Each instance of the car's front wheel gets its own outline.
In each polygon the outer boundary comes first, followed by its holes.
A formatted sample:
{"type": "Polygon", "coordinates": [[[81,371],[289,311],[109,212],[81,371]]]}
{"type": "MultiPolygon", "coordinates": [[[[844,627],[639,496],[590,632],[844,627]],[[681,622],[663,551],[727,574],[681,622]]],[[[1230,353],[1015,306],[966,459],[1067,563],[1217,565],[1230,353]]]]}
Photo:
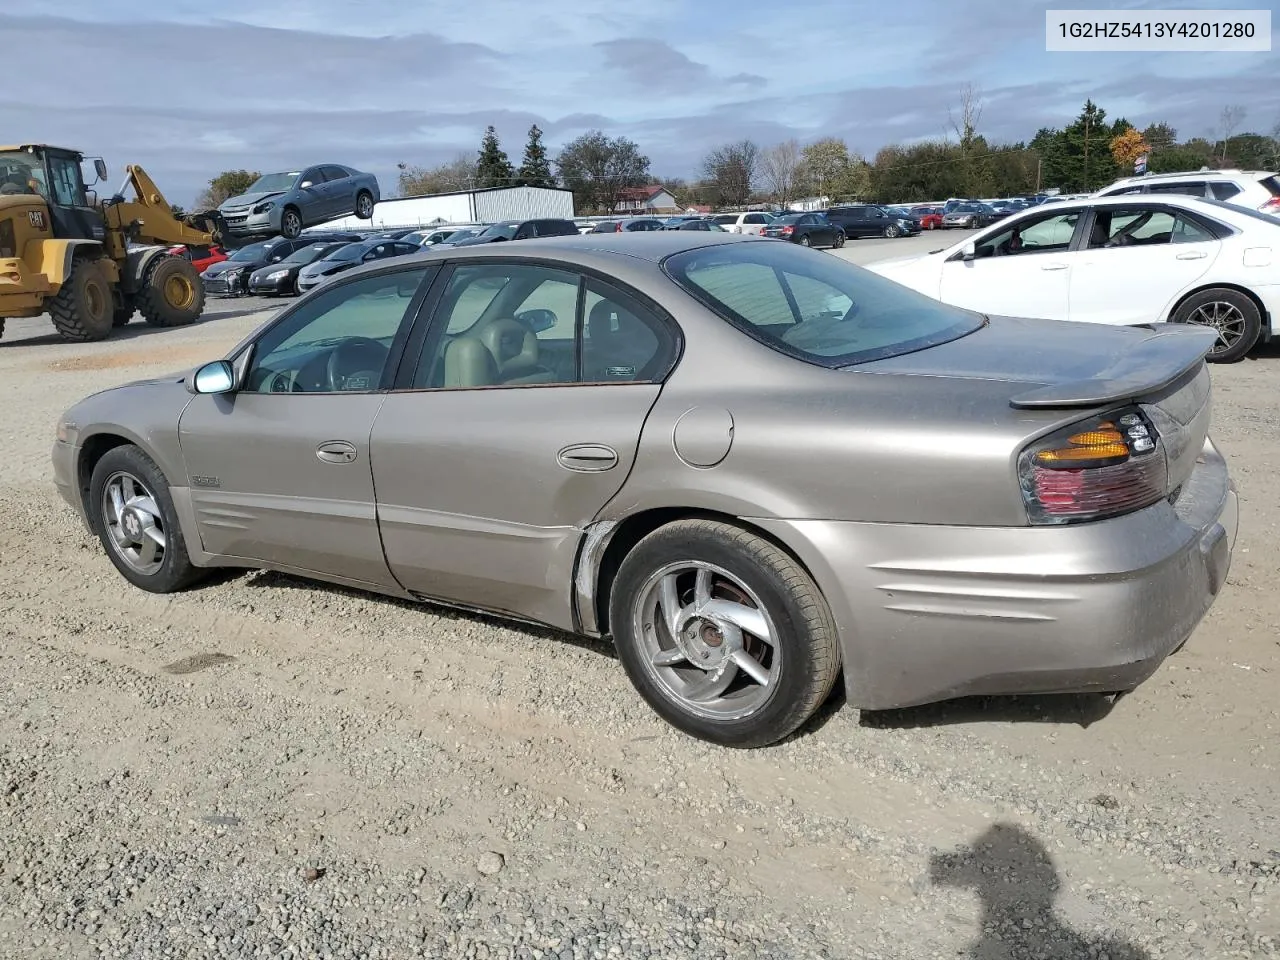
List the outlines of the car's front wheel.
{"type": "Polygon", "coordinates": [[[356,201],[355,214],[359,219],[371,219],[373,215],[374,205],[374,201],[372,196],[368,191],[363,191],[358,194],[356,201]]]}
{"type": "Polygon", "coordinates": [[[1189,323],[1203,326],[1217,331],[1218,339],[1206,356],[1210,362],[1231,363],[1241,360],[1255,345],[1261,335],[1261,314],[1255,302],[1242,292],[1227,287],[1201,291],[1188,298],[1175,311],[1171,319],[1174,323],[1189,323]]]}
{"type": "Polygon", "coordinates": [[[303,224],[301,216],[297,210],[291,207],[283,212],[281,224],[281,235],[290,240],[295,239],[301,234],[303,228],[303,224]]]}
{"type": "Polygon", "coordinates": [[[897,238],[901,233],[900,229],[897,225],[891,224],[884,229],[884,237],[890,239],[897,238]]]}
{"type": "Polygon", "coordinates": [[[680,730],[699,738],[732,747],[760,747],[783,739],[805,722],[828,696],[840,668],[834,623],[816,584],[796,561],[774,544],[746,530],[718,521],[698,519],[670,523],[642,539],[623,560],[610,593],[610,624],[618,652],[632,683],[658,714],[680,730]]]}
{"type": "Polygon", "coordinates": [[[136,445],[122,445],[109,450],[94,467],[86,506],[92,526],[117,570],[134,585],[153,593],[167,593],[182,589],[198,578],[200,572],[190,561],[165,477],[151,458],[136,445]]]}

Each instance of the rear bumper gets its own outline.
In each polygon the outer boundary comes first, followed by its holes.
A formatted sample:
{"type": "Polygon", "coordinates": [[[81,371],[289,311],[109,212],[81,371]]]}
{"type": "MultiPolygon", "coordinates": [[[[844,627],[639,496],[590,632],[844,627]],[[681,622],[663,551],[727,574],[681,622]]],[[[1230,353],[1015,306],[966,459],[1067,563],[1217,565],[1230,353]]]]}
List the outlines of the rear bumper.
{"type": "Polygon", "coordinates": [[[821,521],[753,520],[792,547],[815,577],[832,610],[839,631],[849,703],[864,709],[896,708],[969,695],[1130,690],[1144,680],[1191,635],[1225,582],[1237,529],[1237,498],[1223,458],[1209,441],[1175,504],[1164,501],[1130,515],[1096,523],[1059,527],[984,528],[821,521]]]}

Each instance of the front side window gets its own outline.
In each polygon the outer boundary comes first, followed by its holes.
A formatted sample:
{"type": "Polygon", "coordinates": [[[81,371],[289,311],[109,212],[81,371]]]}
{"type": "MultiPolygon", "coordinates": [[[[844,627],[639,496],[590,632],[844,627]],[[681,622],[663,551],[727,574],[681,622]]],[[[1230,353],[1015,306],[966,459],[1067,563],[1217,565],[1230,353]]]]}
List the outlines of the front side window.
{"type": "Polygon", "coordinates": [[[978,258],[1066,251],[1069,247],[1080,216],[1078,211],[1055,213],[1020,221],[984,239],[974,252],[978,258]]]}
{"type": "Polygon", "coordinates": [[[787,244],[752,244],[701,248],[674,255],[664,262],[664,269],[677,284],[717,314],[752,337],[784,353],[817,364],[835,367],[906,353],[961,337],[980,328],[985,321],[981,315],[941,303],[835,257],[816,256],[787,244]]]}
{"type": "Polygon", "coordinates": [[[629,294],[594,279],[549,267],[519,264],[480,264],[457,266],[449,281],[432,324],[444,331],[429,338],[413,380],[414,389],[501,387],[649,381],[664,376],[674,358],[676,341],[658,318],[629,294]]]}
{"type": "Polygon", "coordinates": [[[52,201],[59,206],[86,206],[81,179],[81,172],[79,162],[70,158],[51,156],[49,162],[52,179],[52,201]]]}
{"type": "Polygon", "coordinates": [[[246,389],[267,393],[368,392],[379,388],[385,374],[393,339],[404,322],[411,301],[428,270],[418,269],[367,277],[325,290],[266,331],[257,341],[248,375],[246,389]]]}
{"type": "Polygon", "coordinates": [[[1207,185],[1205,181],[1190,181],[1188,182],[1158,183],[1150,185],[1148,192],[1152,194],[1168,194],[1187,195],[1205,198],[1207,185]]]}

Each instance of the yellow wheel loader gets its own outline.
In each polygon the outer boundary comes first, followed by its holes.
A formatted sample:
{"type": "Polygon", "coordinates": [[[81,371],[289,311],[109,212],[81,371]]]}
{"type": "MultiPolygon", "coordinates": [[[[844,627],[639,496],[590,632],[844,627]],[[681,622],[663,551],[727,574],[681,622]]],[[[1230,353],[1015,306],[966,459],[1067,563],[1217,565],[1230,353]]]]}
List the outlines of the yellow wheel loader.
{"type": "MultiPolygon", "coordinates": [[[[6,318],[50,315],[60,336],[71,341],[102,340],[139,311],[148,324],[164,327],[188,324],[199,318],[205,306],[203,283],[190,260],[167,253],[172,245],[206,246],[221,240],[222,224],[216,212],[179,219],[143,168],[128,165],[124,182],[117,194],[101,201],[86,187],[82,171],[83,153],[36,143],[12,147],[0,147],[0,335],[6,318]]],[[[98,181],[105,180],[108,171],[102,158],[92,158],[98,181]]]]}

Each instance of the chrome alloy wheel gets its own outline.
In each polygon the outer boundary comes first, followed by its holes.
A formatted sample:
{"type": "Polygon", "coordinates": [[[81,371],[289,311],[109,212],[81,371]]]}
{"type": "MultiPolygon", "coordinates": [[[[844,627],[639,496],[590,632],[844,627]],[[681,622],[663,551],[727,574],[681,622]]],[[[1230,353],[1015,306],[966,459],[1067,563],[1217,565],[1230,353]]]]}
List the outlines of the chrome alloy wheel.
{"type": "Polygon", "coordinates": [[[632,611],[634,635],[639,638],[646,670],[667,695],[690,713],[716,720],[735,720],[754,714],[770,700],[777,686],[782,662],[777,630],[767,610],[753,591],[724,569],[706,562],[689,560],[665,565],[649,577],[639,591],[632,611]]]}
{"type": "Polygon", "coordinates": [[[117,472],[109,476],[103,488],[101,515],[112,549],[129,567],[143,575],[153,575],[160,570],[166,555],[167,537],[160,509],[154,495],[141,480],[129,473],[117,472]]]}
{"type": "Polygon", "coordinates": [[[1226,352],[1236,345],[1244,335],[1246,328],[1246,318],[1240,309],[1233,304],[1223,301],[1212,301],[1196,308],[1187,319],[1187,322],[1216,330],[1219,338],[1210,351],[1210,356],[1215,356],[1226,352]]]}

